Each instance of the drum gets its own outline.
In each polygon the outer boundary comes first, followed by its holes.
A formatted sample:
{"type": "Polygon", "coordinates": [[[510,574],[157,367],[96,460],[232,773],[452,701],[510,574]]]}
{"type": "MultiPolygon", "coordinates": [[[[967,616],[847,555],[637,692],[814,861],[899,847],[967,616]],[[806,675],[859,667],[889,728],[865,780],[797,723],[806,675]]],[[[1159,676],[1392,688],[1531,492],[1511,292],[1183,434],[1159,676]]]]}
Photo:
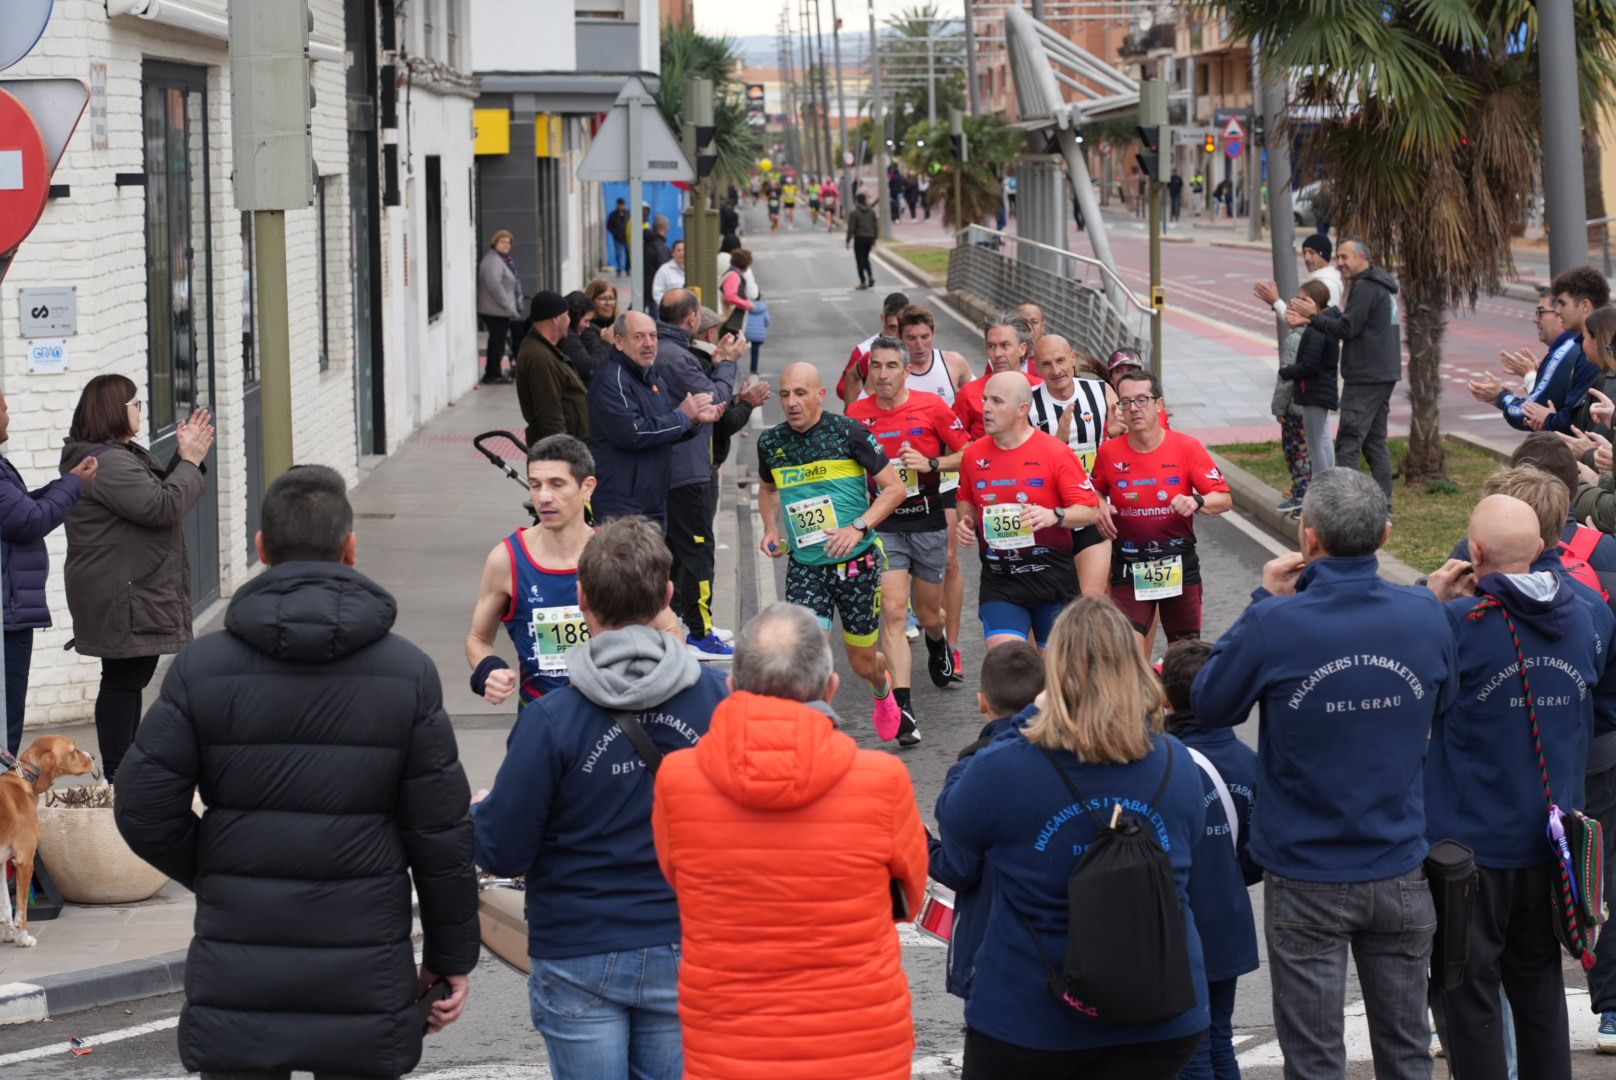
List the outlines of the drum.
{"type": "Polygon", "coordinates": [[[524,908],[525,896],[524,883],[520,880],[492,878],[479,881],[479,921],[481,941],[491,954],[524,977],[531,973],[531,960],[528,950],[528,930],[524,908]]]}
{"type": "Polygon", "coordinates": [[[917,930],[923,934],[945,944],[950,941],[955,916],[955,895],[951,889],[929,880],[919,915],[915,923],[917,930]]]}

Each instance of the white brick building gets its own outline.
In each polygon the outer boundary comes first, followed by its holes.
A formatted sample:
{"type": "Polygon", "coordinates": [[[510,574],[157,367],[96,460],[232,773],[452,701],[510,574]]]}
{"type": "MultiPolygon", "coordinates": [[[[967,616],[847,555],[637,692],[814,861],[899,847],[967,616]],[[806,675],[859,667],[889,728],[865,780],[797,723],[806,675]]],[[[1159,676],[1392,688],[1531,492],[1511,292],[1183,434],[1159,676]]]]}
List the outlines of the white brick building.
{"type": "MultiPolygon", "coordinates": [[[[173,451],[175,423],[199,405],[216,411],[218,439],[209,467],[209,494],[186,523],[198,613],[231,594],[257,569],[250,545],[264,483],[251,291],[250,220],[233,201],[226,0],[57,0],[50,25],[32,52],[0,79],[73,78],[92,86],[92,99],[53,179],[57,193],[0,285],[0,380],[13,418],[6,453],[32,485],[51,479],[80,389],[96,373],[122,372],[140,386],[148,428],[139,438],[164,457],[173,451]],[[67,285],[77,289],[78,333],[66,338],[68,367],[65,373],[32,374],[19,316],[21,290],[67,285]]],[[[475,244],[471,223],[472,87],[462,55],[465,0],[415,0],[402,18],[392,0],[309,0],[316,39],[314,135],[316,206],[287,214],[295,460],[332,465],[354,482],[361,454],[385,453],[476,381],[475,244]],[[378,80],[397,71],[396,142],[387,131],[378,80]]],[[[61,649],[71,634],[60,574],[65,545],[60,530],[50,540],[53,568],[50,598],[56,629],[37,635],[28,723],[87,718],[93,704],[99,665],[61,649]]]]}

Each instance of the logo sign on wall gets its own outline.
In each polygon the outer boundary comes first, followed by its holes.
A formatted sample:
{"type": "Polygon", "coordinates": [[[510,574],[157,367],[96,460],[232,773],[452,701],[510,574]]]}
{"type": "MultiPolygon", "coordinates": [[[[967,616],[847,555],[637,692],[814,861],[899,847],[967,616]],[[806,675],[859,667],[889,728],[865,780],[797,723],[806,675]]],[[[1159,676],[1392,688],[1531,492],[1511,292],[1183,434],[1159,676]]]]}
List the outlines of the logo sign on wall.
{"type": "Polygon", "coordinates": [[[748,126],[759,128],[765,127],[768,119],[766,108],[765,86],[761,84],[745,84],[746,120],[748,126]]]}

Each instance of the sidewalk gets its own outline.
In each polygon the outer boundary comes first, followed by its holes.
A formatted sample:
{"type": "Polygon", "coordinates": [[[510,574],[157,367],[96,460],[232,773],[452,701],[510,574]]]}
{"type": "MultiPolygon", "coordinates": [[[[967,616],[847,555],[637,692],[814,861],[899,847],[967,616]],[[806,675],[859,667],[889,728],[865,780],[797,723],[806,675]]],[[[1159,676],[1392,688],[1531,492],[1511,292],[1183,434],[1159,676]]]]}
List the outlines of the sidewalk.
{"type": "MultiPolygon", "coordinates": [[[[492,706],[470,692],[464,644],[482,565],[490,549],[517,527],[527,524],[524,490],[494,468],[471,447],[475,434],[494,429],[521,431],[522,425],[513,386],[477,388],[425,425],[391,456],[380,460],[353,490],[359,569],[393,593],[399,609],[395,630],[425,650],[437,665],[471,790],[491,786],[501,762],[515,708],[492,706]]],[[[0,943],[0,1010],[0,1023],[24,1021],[181,989],[183,952],[192,937],[193,894],[171,882],[148,902],[117,906],[66,906],[59,918],[29,927],[39,943],[28,950],[0,943]]],[[[735,545],[736,517],[730,506],[736,486],[726,474],[724,502],[718,515],[714,615],[719,626],[737,627],[739,581],[735,545]]],[[[95,754],[98,750],[93,724],[51,728],[95,754]]],[[[747,444],[738,439],[731,461],[742,459],[747,444]]],[[[501,654],[511,658],[510,642],[501,635],[501,654]]]]}

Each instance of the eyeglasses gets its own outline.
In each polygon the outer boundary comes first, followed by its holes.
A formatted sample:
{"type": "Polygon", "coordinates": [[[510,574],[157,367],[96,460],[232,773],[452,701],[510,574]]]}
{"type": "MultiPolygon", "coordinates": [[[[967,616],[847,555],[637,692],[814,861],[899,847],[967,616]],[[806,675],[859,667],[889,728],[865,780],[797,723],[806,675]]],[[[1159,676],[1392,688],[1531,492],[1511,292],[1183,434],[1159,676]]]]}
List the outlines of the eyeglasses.
{"type": "Polygon", "coordinates": [[[138,411],[143,410],[143,401],[137,398],[129,401],[127,405],[132,407],[138,411]]]}
{"type": "Polygon", "coordinates": [[[1141,410],[1147,409],[1157,399],[1153,394],[1131,398],[1118,398],[1118,405],[1121,409],[1128,410],[1136,409],[1141,410]]]}
{"type": "Polygon", "coordinates": [[[1546,316],[1555,314],[1554,310],[1539,307],[1534,310],[1532,321],[1537,321],[1546,316]]]}

